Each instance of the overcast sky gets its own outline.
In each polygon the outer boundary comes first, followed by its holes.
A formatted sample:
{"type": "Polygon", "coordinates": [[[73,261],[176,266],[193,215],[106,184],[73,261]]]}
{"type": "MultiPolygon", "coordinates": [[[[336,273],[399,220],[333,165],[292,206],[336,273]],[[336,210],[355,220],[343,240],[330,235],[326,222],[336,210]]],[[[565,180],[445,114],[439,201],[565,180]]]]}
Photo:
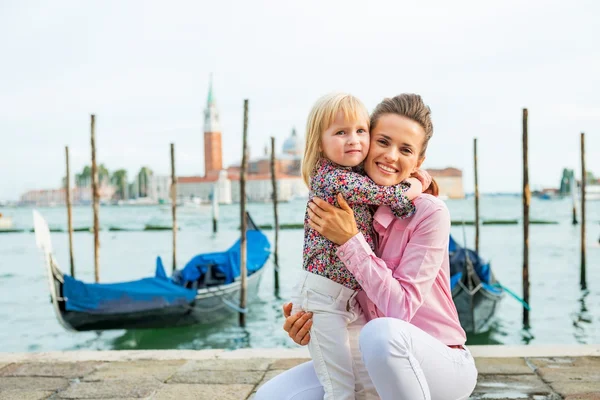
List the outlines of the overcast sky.
{"type": "Polygon", "coordinates": [[[425,167],[458,167],[464,171],[465,191],[473,191],[472,138],[479,137],[480,183],[482,192],[520,191],[522,178],[522,107],[529,108],[530,178],[533,188],[558,185],[562,167],[576,168],[579,177],[579,134],[586,131],[588,168],[600,176],[600,2],[590,1],[415,2],[411,1],[187,1],[44,1],[0,0],[0,200],[16,200],[26,190],[58,187],[64,174],[64,145],[70,145],[72,172],[79,172],[90,159],[89,114],[97,115],[97,158],[111,170],[125,167],[132,176],[145,164],[159,174],[169,174],[169,143],[176,143],[177,175],[203,174],[203,118],[210,73],[214,73],[214,89],[221,115],[225,166],[240,159],[244,97],[250,100],[249,140],[253,157],[262,154],[270,136],[276,136],[279,147],[295,125],[302,136],[309,107],[320,95],[332,91],[347,91],[361,98],[370,110],[383,98],[404,92],[418,92],[432,108],[435,130],[425,167]]]}

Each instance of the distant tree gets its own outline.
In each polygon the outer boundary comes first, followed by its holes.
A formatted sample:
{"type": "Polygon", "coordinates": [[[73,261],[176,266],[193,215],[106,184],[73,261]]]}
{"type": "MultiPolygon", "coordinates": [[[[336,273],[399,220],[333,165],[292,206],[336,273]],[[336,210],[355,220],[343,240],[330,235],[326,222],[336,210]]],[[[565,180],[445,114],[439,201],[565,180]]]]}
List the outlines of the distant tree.
{"type": "Polygon", "coordinates": [[[78,174],[75,174],[75,183],[77,187],[89,187],[91,184],[91,167],[89,166],[85,166],[82,172],[78,174]]]}
{"type": "Polygon", "coordinates": [[[100,164],[98,168],[98,183],[101,184],[108,184],[110,181],[110,173],[108,169],[106,168],[104,164],[100,164]]]}
{"type": "MultiPolygon", "coordinates": [[[[80,174],[75,174],[75,182],[76,186],[81,187],[87,187],[91,186],[91,181],[92,175],[90,166],[85,166],[80,174]]],[[[110,182],[110,173],[103,163],[98,166],[98,185],[107,184],[110,182]]]]}
{"type": "Polygon", "coordinates": [[[118,199],[126,199],[127,195],[128,188],[127,175],[127,171],[123,169],[118,170],[114,171],[109,182],[117,188],[115,194],[118,199]]]}
{"type": "Polygon", "coordinates": [[[596,181],[596,179],[594,175],[590,170],[586,171],[586,183],[590,184],[591,183],[595,183],[596,181]]]}
{"type": "Polygon", "coordinates": [[[151,169],[147,167],[142,167],[138,175],[138,189],[139,197],[148,197],[150,190],[150,186],[149,188],[151,177],[153,173],[151,169]]]}

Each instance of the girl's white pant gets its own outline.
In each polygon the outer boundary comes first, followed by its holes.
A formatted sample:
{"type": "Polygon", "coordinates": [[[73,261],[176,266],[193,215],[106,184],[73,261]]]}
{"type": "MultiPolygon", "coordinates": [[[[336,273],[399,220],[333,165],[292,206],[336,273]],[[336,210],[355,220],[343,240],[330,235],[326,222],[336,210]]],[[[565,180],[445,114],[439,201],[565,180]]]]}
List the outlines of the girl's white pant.
{"type": "MultiPolygon", "coordinates": [[[[450,348],[420,329],[402,320],[391,318],[378,318],[366,324],[360,334],[360,350],[369,375],[381,399],[386,400],[454,400],[467,399],[475,387],[477,379],[477,372],[473,358],[467,349],[450,348]]],[[[323,400],[324,392],[311,361],[284,372],[269,381],[258,390],[255,400],[323,400]]]]}
{"type": "Polygon", "coordinates": [[[313,324],[311,330],[311,339],[308,346],[313,362],[313,369],[325,393],[320,398],[326,400],[375,400],[379,398],[363,362],[359,348],[359,337],[361,329],[365,326],[366,320],[356,299],[357,292],[322,276],[303,271],[299,284],[295,287],[295,293],[292,297],[293,309],[293,314],[301,310],[313,312],[313,324]]]}

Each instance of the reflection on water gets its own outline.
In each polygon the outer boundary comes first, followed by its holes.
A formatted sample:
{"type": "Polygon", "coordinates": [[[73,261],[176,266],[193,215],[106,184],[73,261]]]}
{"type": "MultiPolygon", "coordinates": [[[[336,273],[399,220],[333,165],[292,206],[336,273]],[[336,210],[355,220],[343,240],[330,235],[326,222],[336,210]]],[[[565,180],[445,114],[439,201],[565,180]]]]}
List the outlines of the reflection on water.
{"type": "Polygon", "coordinates": [[[210,326],[204,326],[200,325],[194,326],[146,330],[128,330],[108,343],[109,347],[114,350],[126,350],[137,349],[141,350],[152,349],[185,349],[194,350],[207,348],[207,341],[211,343],[211,347],[231,350],[241,348],[250,347],[250,334],[247,330],[236,325],[239,318],[235,315],[230,318],[210,326]]]}
{"type": "Polygon", "coordinates": [[[535,338],[534,334],[533,336],[533,331],[531,327],[524,327],[520,332],[521,339],[521,343],[526,345],[532,342],[535,338]]]}
{"type": "Polygon", "coordinates": [[[589,290],[582,290],[582,295],[577,301],[579,304],[578,311],[572,314],[574,331],[574,336],[578,343],[585,344],[589,343],[587,331],[590,329],[593,329],[592,322],[593,324],[593,318],[586,305],[586,299],[590,294],[589,290]]]}
{"type": "Polygon", "coordinates": [[[503,338],[507,335],[502,329],[501,322],[497,320],[490,324],[490,328],[488,331],[477,334],[467,334],[467,341],[466,343],[468,346],[473,345],[492,345],[503,344],[503,338]]]}

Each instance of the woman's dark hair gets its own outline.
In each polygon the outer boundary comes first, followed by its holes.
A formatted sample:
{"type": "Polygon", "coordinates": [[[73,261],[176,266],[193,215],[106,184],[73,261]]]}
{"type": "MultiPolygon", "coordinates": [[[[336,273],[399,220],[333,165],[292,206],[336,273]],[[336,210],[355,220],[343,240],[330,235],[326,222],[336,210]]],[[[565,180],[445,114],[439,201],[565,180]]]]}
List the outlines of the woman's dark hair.
{"type": "Polygon", "coordinates": [[[436,197],[439,195],[439,187],[436,181],[432,178],[431,184],[429,186],[424,192],[425,193],[432,195],[436,197]]]}

